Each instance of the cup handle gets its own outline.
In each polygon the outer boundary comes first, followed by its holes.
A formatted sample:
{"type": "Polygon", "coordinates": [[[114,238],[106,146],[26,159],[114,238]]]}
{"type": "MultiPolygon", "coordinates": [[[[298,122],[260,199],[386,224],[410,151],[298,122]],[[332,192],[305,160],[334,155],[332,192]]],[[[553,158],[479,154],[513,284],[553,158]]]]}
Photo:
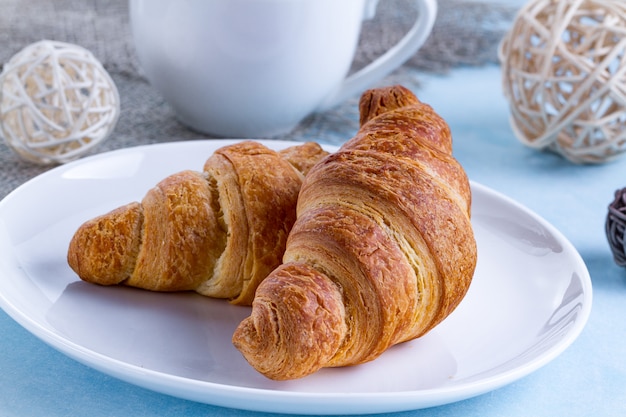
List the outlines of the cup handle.
{"type": "MultiPolygon", "coordinates": [[[[412,27],[402,39],[381,56],[357,72],[346,78],[339,87],[324,100],[318,108],[319,112],[334,106],[352,96],[360,93],[367,88],[384,77],[403,64],[421,47],[431,33],[437,14],[437,0],[415,0],[419,15],[412,27]]],[[[372,8],[368,6],[367,14],[372,14],[372,8]]],[[[369,3],[375,6],[377,2],[369,3]]]]}

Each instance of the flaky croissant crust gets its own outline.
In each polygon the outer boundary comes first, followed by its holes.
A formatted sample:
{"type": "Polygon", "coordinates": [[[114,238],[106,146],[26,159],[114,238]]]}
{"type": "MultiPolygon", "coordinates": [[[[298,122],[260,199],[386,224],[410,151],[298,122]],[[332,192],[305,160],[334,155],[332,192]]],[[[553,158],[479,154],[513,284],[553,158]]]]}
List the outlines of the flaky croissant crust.
{"type": "Polygon", "coordinates": [[[463,168],[452,156],[452,141],[448,125],[428,105],[421,103],[407,88],[395,87],[367,91],[360,100],[361,127],[356,136],[315,166],[305,178],[298,201],[298,217],[289,236],[283,262],[258,288],[251,315],[240,324],[233,336],[233,342],[251,365],[269,378],[281,380],[303,377],[324,367],[353,365],[373,360],[392,345],[419,337],[433,328],[454,310],[468,290],[476,266],[477,249],[470,221],[471,194],[469,182],[463,168]]]}
{"type": "Polygon", "coordinates": [[[103,285],[121,284],[156,291],[194,291],[207,296],[230,299],[235,304],[250,305],[258,285],[281,261],[288,234],[295,220],[297,198],[304,175],[325,153],[317,143],[311,142],[276,152],[257,142],[245,141],[217,149],[206,161],[202,172],[189,170],[176,173],[165,178],[147,193],[141,202],[134,202],[85,222],[75,233],[69,245],[68,264],[85,281],[103,285]]]}

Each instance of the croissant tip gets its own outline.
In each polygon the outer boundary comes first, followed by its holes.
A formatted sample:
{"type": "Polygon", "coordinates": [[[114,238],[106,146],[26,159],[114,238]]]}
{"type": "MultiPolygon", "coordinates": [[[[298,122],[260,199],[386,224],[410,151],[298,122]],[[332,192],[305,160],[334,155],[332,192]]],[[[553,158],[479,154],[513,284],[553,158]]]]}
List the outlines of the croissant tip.
{"type": "Polygon", "coordinates": [[[360,125],[362,126],[370,120],[381,114],[407,106],[416,104],[420,102],[413,92],[407,88],[401,85],[392,85],[392,86],[377,88],[368,90],[363,93],[360,99],[359,105],[360,119],[360,125]]]}

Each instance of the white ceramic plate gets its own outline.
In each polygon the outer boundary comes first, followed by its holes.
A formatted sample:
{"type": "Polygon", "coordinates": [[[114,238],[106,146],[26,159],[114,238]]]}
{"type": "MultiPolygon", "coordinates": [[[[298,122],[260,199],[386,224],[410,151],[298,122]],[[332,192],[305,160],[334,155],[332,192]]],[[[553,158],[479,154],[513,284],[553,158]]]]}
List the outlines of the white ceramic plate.
{"type": "MultiPolygon", "coordinates": [[[[309,414],[345,414],[391,412],[441,405],[488,392],[527,375],[556,357],[576,339],[587,321],[591,307],[592,293],[589,273],[575,248],[551,225],[517,203],[479,184],[473,184],[473,220],[479,251],[479,260],[472,287],[456,312],[425,337],[395,347],[371,363],[350,368],[325,369],[310,377],[290,382],[271,382],[254,371],[230,343],[233,329],[250,310],[192,294],[162,294],[127,288],[99,287],[81,282],[66,264],[66,251],[69,240],[81,222],[140,197],[166,175],[185,169],[201,169],[206,158],[217,148],[231,142],[214,140],[173,143],[133,148],[98,155],[58,167],[23,185],[0,202],[0,305],[10,316],[43,341],[80,362],[125,381],[173,396],[222,406],[261,411],[309,414]]],[[[294,143],[273,141],[264,143],[277,149],[294,143]]]]}

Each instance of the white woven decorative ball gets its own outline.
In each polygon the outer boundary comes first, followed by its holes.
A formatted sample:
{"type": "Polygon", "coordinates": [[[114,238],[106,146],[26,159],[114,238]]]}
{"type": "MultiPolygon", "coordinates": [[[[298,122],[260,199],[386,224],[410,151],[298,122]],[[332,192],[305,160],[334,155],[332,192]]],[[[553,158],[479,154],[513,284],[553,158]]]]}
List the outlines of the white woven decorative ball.
{"type": "Polygon", "coordinates": [[[106,138],[116,125],[120,110],[119,94],[110,76],[90,51],[76,45],[46,40],[31,44],[15,55],[4,67],[0,77],[0,132],[9,147],[26,160],[43,164],[62,163],[78,158],[106,138]]]}
{"type": "Polygon", "coordinates": [[[612,159],[626,151],[626,47],[626,0],[531,0],[518,14],[500,46],[504,94],[510,105],[512,127],[520,141],[534,148],[553,150],[576,163],[601,163],[612,159]]]}

